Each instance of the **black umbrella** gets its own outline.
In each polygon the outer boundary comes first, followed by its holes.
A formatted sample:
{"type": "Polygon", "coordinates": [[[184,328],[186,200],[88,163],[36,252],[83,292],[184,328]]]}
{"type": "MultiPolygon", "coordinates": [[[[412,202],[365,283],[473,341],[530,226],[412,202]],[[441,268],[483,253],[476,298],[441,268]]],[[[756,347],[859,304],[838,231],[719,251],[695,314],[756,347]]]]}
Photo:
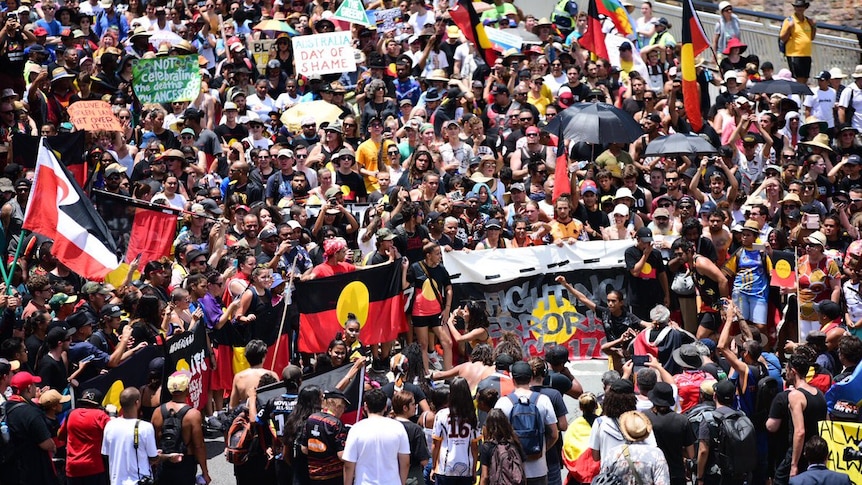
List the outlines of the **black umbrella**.
{"type": "Polygon", "coordinates": [[[660,137],[648,143],[644,155],[649,156],[673,155],[677,156],[682,155],[711,154],[717,153],[716,149],[711,143],[700,136],[688,134],[677,133],[660,137]]]}
{"type": "Polygon", "coordinates": [[[630,114],[607,103],[578,103],[560,113],[544,130],[554,134],[561,134],[563,138],[573,143],[582,142],[600,145],[606,145],[612,143],[630,143],[643,134],[641,127],[630,114]],[[555,123],[558,118],[562,118],[559,122],[555,123]]]}
{"type": "Polygon", "coordinates": [[[781,94],[788,96],[795,94],[802,95],[812,95],[813,93],[807,85],[798,82],[781,79],[774,79],[755,83],[749,90],[750,93],[781,94]]]}

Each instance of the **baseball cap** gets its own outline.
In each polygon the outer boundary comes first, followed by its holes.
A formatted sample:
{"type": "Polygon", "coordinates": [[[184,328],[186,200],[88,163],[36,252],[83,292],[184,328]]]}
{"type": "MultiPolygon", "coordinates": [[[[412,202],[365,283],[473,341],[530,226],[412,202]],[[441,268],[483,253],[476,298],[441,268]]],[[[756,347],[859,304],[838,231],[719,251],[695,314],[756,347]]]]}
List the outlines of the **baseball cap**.
{"type": "Polygon", "coordinates": [[[96,282],[87,282],[82,288],[82,293],[88,295],[99,294],[106,295],[110,295],[110,291],[101,284],[96,282]]]}
{"type": "Polygon", "coordinates": [[[58,405],[56,404],[71,402],[71,396],[67,395],[61,395],[57,390],[51,389],[47,391],[42,393],[39,399],[40,406],[45,407],[52,407],[58,405]]]}
{"type": "Polygon", "coordinates": [[[728,379],[724,379],[716,384],[714,388],[714,394],[721,402],[726,403],[732,400],[736,393],[736,386],[733,382],[728,379]]]}
{"type": "Polygon", "coordinates": [[[821,80],[831,80],[832,77],[830,72],[826,70],[822,70],[817,76],[816,79],[821,80]]]}
{"type": "Polygon", "coordinates": [[[35,376],[28,372],[24,371],[15,374],[11,379],[9,383],[10,386],[19,392],[25,389],[31,385],[41,383],[41,379],[39,376],[35,376]]]}
{"type": "Polygon", "coordinates": [[[348,405],[352,404],[351,403],[344,393],[338,390],[332,390],[324,392],[324,399],[342,399],[348,405]]]}
{"type": "Polygon", "coordinates": [[[515,191],[525,192],[525,187],[524,183],[520,182],[514,182],[510,187],[510,192],[515,191]]]}
{"type": "Polygon", "coordinates": [[[380,229],[376,232],[376,236],[378,240],[390,241],[395,239],[397,237],[391,229],[385,227],[380,229]]]}
{"type": "Polygon", "coordinates": [[[530,366],[527,362],[522,361],[518,361],[511,365],[510,372],[513,379],[524,378],[532,378],[532,370],[530,366]]]}
{"type": "Polygon", "coordinates": [[[104,317],[108,316],[113,317],[120,317],[122,313],[122,309],[117,305],[105,305],[100,311],[100,317],[104,317]]]}
{"type": "Polygon", "coordinates": [[[167,386],[170,393],[180,393],[188,390],[191,374],[187,371],[176,371],[168,377],[167,386]]]}
{"type": "Polygon", "coordinates": [[[274,237],[278,237],[278,233],[276,228],[272,227],[268,227],[264,229],[259,233],[259,239],[262,240],[266,240],[274,237]]]}
{"type": "Polygon", "coordinates": [[[642,227],[637,231],[636,236],[637,239],[642,242],[653,242],[653,235],[652,230],[647,227],[642,227]]]}

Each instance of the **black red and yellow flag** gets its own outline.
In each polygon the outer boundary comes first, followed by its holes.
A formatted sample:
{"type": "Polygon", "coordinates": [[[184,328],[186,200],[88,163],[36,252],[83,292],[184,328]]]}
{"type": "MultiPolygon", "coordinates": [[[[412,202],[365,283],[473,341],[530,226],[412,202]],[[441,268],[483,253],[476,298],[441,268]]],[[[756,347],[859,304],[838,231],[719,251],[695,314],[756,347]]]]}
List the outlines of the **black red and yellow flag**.
{"type": "Polygon", "coordinates": [[[326,352],[329,343],[339,331],[343,333],[343,326],[349,313],[354,314],[360,323],[359,339],[365,346],[394,340],[400,332],[406,331],[407,327],[401,289],[401,278],[402,270],[400,261],[350,273],[298,283],[294,295],[300,314],[300,331],[298,348],[302,352],[326,352]]]}
{"type": "Polygon", "coordinates": [[[493,45],[486,35],[484,25],[481,21],[473,5],[471,0],[459,0],[457,5],[449,11],[450,17],[460,29],[468,41],[472,42],[482,54],[484,59],[489,66],[493,66],[499,54],[493,49],[493,45]]]}
{"type": "MultiPolygon", "coordinates": [[[[359,368],[352,379],[341,390],[349,402],[341,419],[342,423],[351,425],[356,423],[361,417],[361,413],[364,390],[365,366],[359,368]]],[[[324,391],[336,389],[336,385],[349,375],[353,365],[349,363],[337,368],[303,377],[301,389],[314,385],[324,391]]],[[[262,387],[257,390],[257,397],[261,402],[265,402],[284,393],[284,381],[262,387]]]]}
{"type": "Polygon", "coordinates": [[[795,289],[797,286],[797,281],[796,264],[797,258],[794,251],[781,251],[775,250],[772,254],[771,259],[773,264],[770,281],[770,285],[783,288],[795,289]]]}
{"type": "Polygon", "coordinates": [[[591,52],[599,58],[604,59],[609,59],[607,48],[605,42],[605,35],[602,30],[602,21],[599,17],[599,11],[595,0],[590,0],[587,15],[587,30],[582,37],[578,40],[578,44],[583,48],[591,52]]]}
{"type": "MultiPolygon", "coordinates": [[[[85,150],[85,131],[80,131],[71,133],[60,133],[55,136],[47,137],[48,145],[55,155],[72,174],[80,186],[86,188],[88,169],[87,161],[84,156],[85,150]]],[[[19,133],[15,133],[12,138],[13,162],[26,169],[35,169],[41,137],[19,133]]]]}
{"type": "Polygon", "coordinates": [[[701,112],[699,88],[696,77],[695,57],[705,50],[709,48],[709,42],[694,8],[691,0],[683,0],[681,50],[682,91],[689,122],[696,133],[702,129],[704,118],[701,112]]]}

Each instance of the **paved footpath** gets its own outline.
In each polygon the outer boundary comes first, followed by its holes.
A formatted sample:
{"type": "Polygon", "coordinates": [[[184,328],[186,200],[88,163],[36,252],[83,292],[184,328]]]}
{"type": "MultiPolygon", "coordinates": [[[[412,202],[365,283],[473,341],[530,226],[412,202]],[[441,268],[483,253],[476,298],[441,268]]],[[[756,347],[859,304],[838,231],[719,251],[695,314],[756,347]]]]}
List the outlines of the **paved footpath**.
{"type": "MultiPolygon", "coordinates": [[[[213,485],[234,485],[233,468],[225,459],[223,454],[224,446],[224,440],[220,438],[206,441],[209,470],[213,485]]],[[[574,362],[569,364],[571,370],[581,383],[585,391],[597,393],[601,390],[601,375],[607,368],[607,360],[595,360],[593,361],[574,362]]],[[[565,401],[569,410],[568,419],[570,423],[580,415],[577,401],[565,395],[565,401]]]]}

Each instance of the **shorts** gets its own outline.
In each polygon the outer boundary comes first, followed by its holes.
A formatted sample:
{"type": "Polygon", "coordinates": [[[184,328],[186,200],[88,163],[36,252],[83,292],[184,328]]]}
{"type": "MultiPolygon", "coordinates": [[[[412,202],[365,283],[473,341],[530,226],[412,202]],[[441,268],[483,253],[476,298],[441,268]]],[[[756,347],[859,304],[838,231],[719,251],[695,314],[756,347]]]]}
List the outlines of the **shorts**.
{"type": "Polygon", "coordinates": [[[703,327],[713,332],[718,332],[721,322],[720,313],[714,312],[703,312],[698,315],[698,326],[703,327]]]}
{"type": "Polygon", "coordinates": [[[424,327],[433,328],[442,326],[441,313],[436,315],[426,316],[412,316],[412,327],[424,327]]]}
{"type": "Polygon", "coordinates": [[[810,57],[787,57],[788,66],[791,73],[795,78],[806,78],[810,77],[812,58],[810,57]]]}
{"type": "Polygon", "coordinates": [[[742,318],[751,324],[764,325],[767,323],[768,306],[767,298],[763,297],[752,296],[736,292],[734,292],[732,297],[735,305],[741,310],[742,318]]]}
{"type": "Polygon", "coordinates": [[[159,478],[159,485],[185,485],[194,483],[198,466],[197,460],[194,455],[184,455],[181,463],[174,463],[166,462],[162,463],[159,478]]]}

